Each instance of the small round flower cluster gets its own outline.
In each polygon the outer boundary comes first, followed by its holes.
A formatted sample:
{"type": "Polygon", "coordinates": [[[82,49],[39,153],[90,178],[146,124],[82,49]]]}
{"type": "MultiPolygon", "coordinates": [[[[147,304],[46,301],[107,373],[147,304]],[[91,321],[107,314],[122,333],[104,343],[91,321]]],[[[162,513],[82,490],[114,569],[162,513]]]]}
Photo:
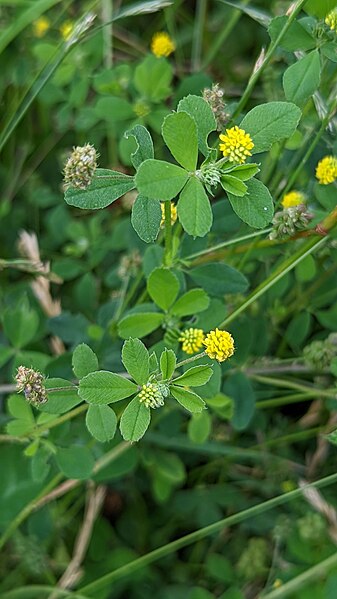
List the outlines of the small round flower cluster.
{"type": "Polygon", "coordinates": [[[72,152],[66,163],[64,170],[64,185],[66,189],[72,187],[80,189],[85,189],[89,186],[91,182],[97,167],[97,161],[98,155],[95,148],[89,143],[84,146],[80,146],[74,147],[72,152]]]}
{"type": "Polygon", "coordinates": [[[164,400],[162,390],[160,386],[156,383],[147,382],[146,384],[142,385],[141,391],[139,392],[138,396],[140,403],[142,403],[147,407],[155,409],[160,407],[164,405],[164,400]]]}
{"type": "Polygon", "coordinates": [[[220,134],[219,139],[220,137],[221,142],[219,146],[220,150],[223,154],[231,162],[242,164],[246,161],[247,157],[252,155],[250,151],[254,146],[254,144],[249,134],[237,126],[235,126],[229,129],[226,129],[226,134],[220,134]]]}
{"type": "Polygon", "coordinates": [[[189,354],[193,354],[199,351],[202,347],[205,336],[203,331],[204,330],[190,327],[192,328],[187,329],[181,333],[179,339],[182,343],[182,349],[185,353],[189,354]]]}
{"type": "Polygon", "coordinates": [[[46,403],[48,399],[46,393],[46,389],[44,383],[44,376],[39,372],[34,370],[34,369],[23,366],[19,366],[16,374],[17,392],[23,392],[26,400],[34,405],[38,405],[46,403]]]}
{"type": "Polygon", "coordinates": [[[313,217],[311,213],[306,212],[306,208],[302,203],[297,206],[293,206],[277,212],[275,214],[272,222],[273,228],[269,235],[269,239],[273,240],[278,239],[282,239],[294,235],[296,231],[306,229],[308,225],[313,217]]]}
{"type": "Polygon", "coordinates": [[[217,328],[214,330],[209,332],[202,344],[206,347],[205,352],[211,359],[215,359],[219,362],[223,362],[229,358],[234,354],[235,349],[234,344],[234,340],[229,332],[220,330],[217,328]]]}
{"type": "MultiPolygon", "coordinates": [[[[172,202],[170,202],[171,218],[171,225],[174,225],[177,220],[177,209],[176,205],[172,202]]],[[[162,216],[160,224],[160,227],[163,228],[165,224],[165,203],[161,201],[161,210],[162,216]]]]}
{"type": "Polygon", "coordinates": [[[50,23],[49,19],[44,16],[43,16],[33,22],[33,32],[35,37],[42,38],[46,33],[50,27],[50,23]]]}
{"type": "Polygon", "coordinates": [[[159,32],[154,34],[151,43],[151,50],[154,55],[159,58],[162,57],[168,57],[171,53],[175,51],[176,47],[173,41],[170,37],[166,32],[159,32]]]}
{"type": "Polygon", "coordinates": [[[316,340],[306,346],[303,351],[303,355],[306,365],[313,369],[315,371],[324,371],[330,369],[331,361],[337,354],[337,337],[336,333],[332,333],[324,340],[316,340]]]}
{"type": "Polygon", "coordinates": [[[325,23],[331,30],[336,32],[337,34],[337,7],[330,12],[328,14],[325,19],[325,23]]]}
{"type": "Polygon", "coordinates": [[[302,192],[296,191],[294,190],[284,195],[284,196],[282,200],[282,206],[285,208],[289,208],[291,207],[300,205],[305,203],[305,196],[302,192]]]}
{"type": "Polygon", "coordinates": [[[211,186],[215,186],[219,184],[221,178],[219,169],[214,165],[212,164],[204,166],[200,171],[197,172],[198,175],[200,172],[200,179],[207,185],[211,186]]]}
{"type": "Polygon", "coordinates": [[[327,185],[333,182],[337,179],[337,158],[331,155],[325,157],[318,162],[316,169],[316,177],[320,184],[327,185]]]}
{"type": "Polygon", "coordinates": [[[217,125],[217,130],[222,131],[229,119],[229,115],[225,109],[225,104],[223,100],[224,91],[219,87],[221,86],[217,83],[213,84],[211,89],[207,88],[203,89],[203,99],[208,102],[213,112],[217,125]]]}

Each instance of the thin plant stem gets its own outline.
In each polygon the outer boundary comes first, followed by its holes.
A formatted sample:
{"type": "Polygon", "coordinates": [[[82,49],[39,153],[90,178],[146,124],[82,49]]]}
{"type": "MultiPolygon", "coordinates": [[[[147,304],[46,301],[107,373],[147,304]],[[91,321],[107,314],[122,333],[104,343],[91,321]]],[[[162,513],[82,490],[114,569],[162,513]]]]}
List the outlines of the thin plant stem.
{"type": "Polygon", "coordinates": [[[273,56],[281,41],[287,32],[307,1],[308,0],[298,0],[292,11],[291,15],[288,17],[287,21],[274,41],[271,42],[267,51],[264,59],[252,74],[249,80],[246,88],[233,114],[232,119],[234,120],[242,111],[246,105],[256,84],[267,65],[269,64],[273,56]]]}
{"type": "Polygon", "coordinates": [[[317,396],[317,391],[313,391],[311,392],[307,392],[291,394],[274,398],[273,399],[257,401],[255,405],[255,409],[264,409],[273,408],[289,404],[296,403],[304,401],[309,401],[317,396]]]}
{"type": "Polygon", "coordinates": [[[113,12],[113,0],[102,0],[102,7],[101,11],[102,17],[102,22],[107,25],[103,29],[104,64],[107,69],[111,68],[113,64],[113,24],[112,20],[113,12]]]}
{"type": "Polygon", "coordinates": [[[182,537],[150,552],[142,557],[138,558],[90,583],[79,589],[79,592],[91,594],[122,578],[135,572],[152,563],[200,540],[206,538],[223,530],[223,529],[264,513],[269,510],[289,502],[302,496],[303,492],[306,488],[321,488],[333,484],[337,482],[337,474],[335,473],[320,480],[304,486],[299,489],[277,496],[264,502],[227,517],[182,537]]]}
{"type": "Polygon", "coordinates": [[[77,592],[64,589],[56,589],[55,587],[46,585],[29,585],[27,586],[9,591],[2,594],[2,599],[27,599],[27,596],[36,598],[40,597],[44,599],[46,598],[47,594],[54,593],[55,595],[55,599],[60,598],[83,599],[91,599],[87,596],[77,592]]]}
{"type": "Polygon", "coordinates": [[[282,444],[290,444],[296,442],[302,441],[312,437],[316,437],[316,436],[325,429],[322,427],[315,427],[304,431],[300,431],[264,441],[261,443],[251,446],[252,450],[264,449],[282,444]]]}
{"type": "Polygon", "coordinates": [[[194,30],[192,48],[192,58],[191,56],[192,70],[197,73],[200,69],[201,61],[202,45],[203,33],[205,24],[207,5],[207,0],[197,0],[196,15],[194,23],[194,30]]]}
{"type": "Polygon", "coordinates": [[[26,433],[22,436],[26,437],[32,434],[37,436],[41,433],[56,427],[65,422],[74,418],[88,409],[89,404],[83,404],[78,407],[60,416],[54,420],[48,422],[31,430],[30,432],[26,433]]]}
{"type": "Polygon", "coordinates": [[[172,234],[171,211],[171,201],[165,201],[164,204],[165,238],[165,248],[164,261],[166,266],[170,266],[172,262],[172,234]]]}
{"type": "Polygon", "coordinates": [[[297,390],[304,393],[310,392],[315,392],[317,397],[318,396],[329,398],[336,398],[336,391],[331,391],[319,389],[315,389],[306,385],[289,380],[275,378],[256,375],[250,375],[252,379],[263,384],[279,387],[297,390]]]}
{"type": "Polygon", "coordinates": [[[176,364],[176,368],[178,368],[184,365],[188,364],[205,356],[206,354],[205,352],[201,352],[201,353],[195,355],[191,357],[181,361],[176,364]]]}
{"type": "Polygon", "coordinates": [[[216,245],[194,253],[182,259],[182,262],[187,262],[190,260],[206,255],[210,253],[216,252],[221,249],[253,238],[267,234],[273,229],[269,228],[267,229],[261,230],[236,238],[231,239],[224,242],[216,245]]]}

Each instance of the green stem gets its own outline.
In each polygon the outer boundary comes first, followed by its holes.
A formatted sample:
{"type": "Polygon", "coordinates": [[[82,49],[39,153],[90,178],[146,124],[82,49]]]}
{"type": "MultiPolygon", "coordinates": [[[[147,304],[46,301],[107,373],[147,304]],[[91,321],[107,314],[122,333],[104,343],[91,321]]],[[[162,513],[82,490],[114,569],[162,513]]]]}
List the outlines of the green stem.
{"type": "Polygon", "coordinates": [[[3,594],[2,595],[2,599],[27,599],[27,596],[36,598],[41,597],[45,599],[47,595],[52,594],[55,598],[55,599],[59,598],[84,599],[89,599],[88,596],[83,595],[72,591],[60,589],[53,586],[41,585],[29,585],[24,587],[12,590],[3,594]]]}
{"type": "Polygon", "coordinates": [[[166,266],[170,266],[172,262],[172,235],[171,212],[171,201],[164,201],[164,209],[165,231],[165,247],[164,262],[166,266]]]}
{"type": "Polygon", "coordinates": [[[181,361],[176,364],[176,368],[178,368],[184,365],[188,364],[205,356],[206,354],[205,352],[201,352],[201,353],[195,355],[191,357],[181,361]]]}
{"type": "Polygon", "coordinates": [[[317,397],[317,391],[313,391],[311,392],[307,392],[291,394],[286,395],[275,398],[268,400],[263,400],[256,402],[255,406],[257,410],[258,409],[274,408],[279,406],[306,401],[310,401],[312,398],[317,397]]]}
{"type": "Polygon", "coordinates": [[[113,38],[113,24],[112,20],[113,12],[113,0],[102,0],[102,8],[101,12],[102,16],[102,21],[104,25],[103,32],[103,40],[104,64],[105,68],[110,69],[113,63],[113,46],[112,42],[113,38]]]}
{"type": "Polygon", "coordinates": [[[276,445],[283,444],[289,444],[300,441],[305,440],[309,438],[317,436],[323,430],[322,426],[309,429],[293,433],[272,439],[267,440],[255,445],[251,446],[251,449],[254,450],[262,449],[272,447],[276,445]]]}
{"type": "Polygon", "coordinates": [[[55,427],[65,422],[74,418],[88,409],[89,405],[87,404],[81,404],[80,406],[60,416],[54,420],[48,422],[31,430],[30,432],[26,433],[22,436],[26,437],[32,434],[39,436],[43,432],[50,429],[55,427]]]}
{"type": "Polygon", "coordinates": [[[262,283],[258,286],[238,308],[228,315],[226,319],[220,324],[218,328],[223,328],[234,320],[254,302],[270,288],[287,273],[291,270],[307,256],[311,254],[316,249],[321,246],[326,242],[327,238],[316,237],[311,239],[291,257],[287,259],[262,283]]]}
{"type": "Polygon", "coordinates": [[[194,28],[192,48],[192,58],[191,56],[192,70],[195,72],[200,71],[201,58],[202,50],[202,41],[206,15],[207,4],[207,0],[197,0],[196,14],[194,22],[194,28]]]}
{"type": "Polygon", "coordinates": [[[225,247],[233,245],[262,235],[267,234],[273,229],[269,228],[267,229],[261,230],[236,238],[229,240],[206,249],[200,251],[183,258],[181,262],[185,263],[192,259],[214,252],[225,247]]]}
{"type": "Polygon", "coordinates": [[[262,73],[271,60],[277,48],[299,13],[305,4],[307,0],[298,0],[298,1],[287,21],[277,37],[273,42],[271,42],[267,51],[264,59],[260,65],[252,74],[248,82],[248,84],[233,114],[232,119],[234,120],[242,111],[246,105],[254,88],[262,73]]]}
{"type": "Polygon", "coordinates": [[[64,476],[61,474],[57,474],[40,492],[34,499],[27,504],[11,522],[0,538],[0,550],[15,531],[22,523],[34,510],[36,505],[42,497],[46,495],[57,486],[64,476]]]}
{"type": "Polygon", "coordinates": [[[251,507],[191,533],[150,552],[147,554],[103,576],[97,580],[81,588],[80,592],[85,593],[89,592],[91,594],[122,578],[146,566],[155,562],[159,559],[176,552],[180,549],[221,531],[225,528],[261,514],[276,507],[287,503],[291,500],[296,499],[302,496],[305,489],[318,488],[333,484],[337,482],[337,474],[333,474],[315,482],[307,485],[299,489],[281,495],[268,500],[260,504],[251,507]]]}
{"type": "Polygon", "coordinates": [[[281,587],[261,596],[261,599],[283,599],[291,595],[295,597],[295,593],[312,582],[316,582],[317,580],[321,579],[333,568],[337,567],[337,552],[335,553],[319,563],[313,566],[293,579],[281,586],[281,587]]]}
{"type": "Polygon", "coordinates": [[[250,375],[252,379],[263,384],[284,388],[297,390],[304,393],[308,393],[315,392],[317,397],[336,398],[336,391],[332,391],[317,389],[292,381],[288,380],[262,376],[256,375],[250,375]]]}

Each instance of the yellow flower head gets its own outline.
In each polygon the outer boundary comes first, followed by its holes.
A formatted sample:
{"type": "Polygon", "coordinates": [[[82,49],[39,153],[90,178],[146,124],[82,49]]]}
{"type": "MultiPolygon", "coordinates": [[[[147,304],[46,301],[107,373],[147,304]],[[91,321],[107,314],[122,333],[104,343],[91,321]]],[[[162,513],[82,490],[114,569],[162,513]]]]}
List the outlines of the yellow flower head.
{"type": "Polygon", "coordinates": [[[178,340],[182,342],[182,349],[185,353],[189,354],[193,354],[198,352],[202,348],[205,336],[203,330],[194,328],[189,328],[182,332],[178,340]]]}
{"type": "Polygon", "coordinates": [[[318,162],[316,169],[316,177],[320,183],[325,185],[329,184],[333,182],[337,179],[337,159],[333,156],[327,156],[318,162]]]}
{"type": "Polygon", "coordinates": [[[39,38],[43,37],[50,27],[50,23],[49,19],[43,16],[33,22],[33,30],[34,36],[39,38]]]}
{"type": "Polygon", "coordinates": [[[219,137],[222,143],[220,143],[219,147],[224,157],[228,157],[229,161],[232,162],[242,164],[246,161],[247,157],[252,155],[251,154],[250,150],[255,146],[249,134],[237,126],[235,126],[229,129],[226,129],[226,134],[220,134],[219,137]]]}
{"type": "Polygon", "coordinates": [[[326,25],[330,27],[330,29],[336,32],[337,34],[337,9],[335,8],[326,16],[325,21],[326,25]]]}
{"type": "Polygon", "coordinates": [[[151,50],[153,54],[157,57],[168,57],[171,53],[175,51],[176,47],[173,41],[170,37],[166,32],[159,32],[154,34],[151,43],[151,50]]]}
{"type": "Polygon", "coordinates": [[[63,39],[66,41],[68,40],[74,28],[74,24],[70,21],[66,21],[60,26],[59,30],[63,39]]]}
{"type": "MultiPolygon", "coordinates": [[[[171,216],[171,225],[173,225],[177,220],[177,209],[176,205],[172,202],[170,202],[171,216]]],[[[162,229],[163,228],[165,223],[165,206],[164,202],[161,202],[161,210],[162,216],[160,225],[162,229]]]]}
{"type": "Polygon", "coordinates": [[[305,202],[305,197],[303,193],[294,190],[284,195],[284,196],[282,200],[282,204],[284,208],[288,208],[302,204],[305,202]]]}
{"type": "Polygon", "coordinates": [[[232,356],[235,350],[234,345],[234,341],[231,335],[227,331],[223,331],[216,328],[215,330],[209,332],[203,342],[204,346],[206,347],[205,352],[211,359],[215,359],[219,362],[223,362],[232,356]]]}

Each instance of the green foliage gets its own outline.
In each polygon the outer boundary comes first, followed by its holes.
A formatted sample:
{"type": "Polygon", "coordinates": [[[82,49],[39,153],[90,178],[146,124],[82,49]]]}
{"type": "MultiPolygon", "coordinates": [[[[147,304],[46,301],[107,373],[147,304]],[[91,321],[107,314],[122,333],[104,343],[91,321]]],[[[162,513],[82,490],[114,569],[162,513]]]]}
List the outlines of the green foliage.
{"type": "Polygon", "coordinates": [[[133,177],[124,174],[117,171],[113,171],[108,169],[97,169],[95,177],[89,186],[85,191],[80,189],[70,188],[65,192],[65,200],[69,205],[84,209],[93,210],[105,208],[124,194],[133,189],[135,186],[133,177]]]}
{"type": "Polygon", "coordinates": [[[321,70],[319,52],[314,50],[297,62],[289,67],[285,72],[283,78],[283,85],[286,99],[302,107],[318,88],[320,81],[321,70]]]}
{"type": "Polygon", "coordinates": [[[99,371],[97,372],[91,373],[81,379],[79,386],[79,394],[81,399],[93,405],[104,405],[119,401],[128,397],[137,391],[137,387],[134,383],[119,375],[106,371],[99,371]]]}

